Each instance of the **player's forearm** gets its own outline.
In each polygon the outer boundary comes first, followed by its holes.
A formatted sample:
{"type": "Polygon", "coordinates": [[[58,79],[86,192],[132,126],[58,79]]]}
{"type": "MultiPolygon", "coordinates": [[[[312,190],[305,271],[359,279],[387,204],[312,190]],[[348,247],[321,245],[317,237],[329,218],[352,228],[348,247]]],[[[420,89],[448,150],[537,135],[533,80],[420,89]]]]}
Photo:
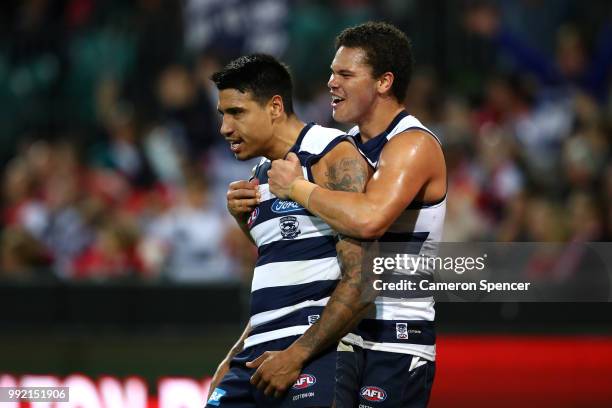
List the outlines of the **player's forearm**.
{"type": "Polygon", "coordinates": [[[250,233],[247,223],[248,218],[241,219],[241,218],[234,217],[238,225],[242,231],[249,240],[251,243],[255,244],[255,243],[250,233]]]}
{"type": "Polygon", "coordinates": [[[362,274],[362,264],[363,250],[359,242],[351,239],[343,239],[337,246],[339,260],[342,273],[342,277],[336,288],[332,294],[319,320],[313,325],[291,346],[299,357],[305,361],[309,360],[329,347],[335,344],[359,322],[374,300],[376,293],[370,281],[369,275],[362,274]]]}
{"type": "Polygon", "coordinates": [[[297,202],[314,214],[322,219],[335,230],[340,233],[349,236],[362,239],[375,239],[384,233],[386,226],[379,207],[364,193],[328,190],[302,180],[292,191],[290,198],[297,202]]]}
{"type": "Polygon", "coordinates": [[[371,303],[367,302],[362,302],[360,293],[351,288],[346,284],[341,282],[332,295],[320,319],[313,325],[291,346],[305,363],[336,343],[353,328],[354,328],[364,315],[371,303]]]}

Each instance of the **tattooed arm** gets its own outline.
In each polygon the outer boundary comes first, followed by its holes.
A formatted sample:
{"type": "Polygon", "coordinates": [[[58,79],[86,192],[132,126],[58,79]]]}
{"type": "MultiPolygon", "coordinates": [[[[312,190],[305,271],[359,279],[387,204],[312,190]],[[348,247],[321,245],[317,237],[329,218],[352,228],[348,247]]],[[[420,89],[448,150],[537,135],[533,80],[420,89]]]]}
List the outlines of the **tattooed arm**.
{"type": "Polygon", "coordinates": [[[321,185],[317,186],[304,180],[295,162],[296,158],[289,155],[287,160],[275,160],[268,174],[270,190],[277,196],[294,200],[322,219],[338,232],[350,236],[365,239],[374,239],[380,237],[414,199],[423,202],[435,202],[442,198],[446,191],[446,169],[441,147],[432,137],[421,131],[406,131],[390,140],[383,149],[375,172],[363,193],[343,190],[333,190],[321,185]]]}
{"type": "MultiPolygon", "coordinates": [[[[351,238],[343,238],[338,241],[336,248],[342,276],[340,281],[331,296],[319,320],[314,324],[286,350],[279,352],[267,352],[246,366],[258,368],[250,381],[267,394],[279,396],[296,381],[305,363],[320,353],[333,346],[352,328],[356,325],[372,303],[376,295],[369,278],[362,274],[362,247],[358,240],[351,238]]],[[[317,184],[336,191],[362,192],[368,177],[368,167],[353,145],[346,143],[341,143],[335,148],[319,163],[313,167],[313,175],[317,184]]]]}

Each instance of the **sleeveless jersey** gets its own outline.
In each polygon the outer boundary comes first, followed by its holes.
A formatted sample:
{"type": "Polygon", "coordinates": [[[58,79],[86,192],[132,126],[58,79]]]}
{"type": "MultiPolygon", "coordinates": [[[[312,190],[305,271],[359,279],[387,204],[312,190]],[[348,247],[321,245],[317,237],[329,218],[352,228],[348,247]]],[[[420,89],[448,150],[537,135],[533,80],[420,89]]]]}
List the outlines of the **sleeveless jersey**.
{"type": "MultiPolygon", "coordinates": [[[[264,342],[305,333],[310,325],[317,321],[340,278],[340,270],[335,247],[337,239],[335,231],[319,218],[313,215],[294,201],[279,199],[269,191],[267,172],[271,165],[270,160],[263,158],[254,170],[254,178],[258,178],[261,201],[251,214],[247,224],[258,249],[258,254],[251,287],[250,333],[244,344],[245,348],[264,342]]],[[[350,138],[339,130],[324,127],[311,123],[304,127],[291,151],[298,155],[306,179],[314,183],[311,167],[337,144],[350,138]]]]}
{"type": "MultiPolygon", "coordinates": [[[[369,349],[416,355],[431,361],[435,361],[435,333],[434,322],[435,314],[433,297],[416,299],[400,299],[380,296],[375,299],[375,312],[363,319],[356,329],[345,337],[345,341],[369,349]]],[[[441,241],[446,207],[446,194],[441,201],[431,204],[412,202],[378,241],[383,242],[410,242],[417,247],[420,255],[435,256],[437,252],[437,243],[441,241]]],[[[397,135],[408,130],[421,130],[431,135],[440,143],[439,139],[416,118],[402,111],[394,119],[383,133],[363,143],[360,137],[358,126],[353,128],[348,132],[354,139],[361,153],[375,170],[378,166],[379,158],[387,142],[397,135]]],[[[432,274],[425,269],[415,271],[419,274],[432,274]]]]}

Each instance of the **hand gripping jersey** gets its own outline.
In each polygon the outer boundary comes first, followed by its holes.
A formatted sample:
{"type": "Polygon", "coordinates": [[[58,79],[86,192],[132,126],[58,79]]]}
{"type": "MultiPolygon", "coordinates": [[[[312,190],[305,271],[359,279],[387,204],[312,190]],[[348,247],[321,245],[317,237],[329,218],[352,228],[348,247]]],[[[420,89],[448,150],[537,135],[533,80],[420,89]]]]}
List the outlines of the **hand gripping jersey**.
{"type": "MultiPolygon", "coordinates": [[[[409,299],[388,298],[380,296],[375,299],[375,312],[363,320],[355,330],[347,335],[344,340],[368,349],[416,355],[431,361],[435,361],[435,335],[434,322],[435,314],[433,297],[416,299],[409,299]]],[[[446,207],[446,195],[439,203],[427,204],[412,202],[378,241],[383,242],[408,242],[416,244],[420,256],[435,256],[437,252],[437,243],[441,241],[446,207]]],[[[361,140],[358,127],[353,128],[348,132],[354,139],[360,151],[374,169],[378,167],[379,157],[387,142],[397,135],[408,130],[421,130],[429,134],[439,142],[438,138],[417,119],[402,111],[394,119],[383,133],[364,143],[361,140]]],[[[430,274],[431,272],[423,268],[415,272],[419,274],[430,274]]]]}
{"type": "MultiPolygon", "coordinates": [[[[340,278],[340,270],[336,255],[336,233],[324,222],[293,201],[280,199],[274,196],[269,189],[267,173],[271,165],[270,160],[264,158],[254,169],[254,177],[258,179],[260,184],[261,201],[251,214],[248,223],[250,233],[258,248],[258,256],[252,281],[250,322],[252,331],[245,341],[245,348],[264,342],[305,333],[310,325],[317,321],[340,278]]],[[[291,151],[297,154],[301,163],[305,178],[314,183],[311,167],[337,144],[350,139],[343,132],[311,123],[304,127],[291,151]]]]}

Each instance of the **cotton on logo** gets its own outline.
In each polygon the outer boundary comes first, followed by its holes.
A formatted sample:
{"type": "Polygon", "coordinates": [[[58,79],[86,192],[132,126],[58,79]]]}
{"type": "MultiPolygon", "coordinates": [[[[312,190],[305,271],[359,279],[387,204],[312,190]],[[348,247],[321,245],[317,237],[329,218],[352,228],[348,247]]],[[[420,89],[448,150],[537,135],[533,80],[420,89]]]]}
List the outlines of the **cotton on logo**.
{"type": "Polygon", "coordinates": [[[384,401],[387,397],[386,392],[381,388],[373,386],[366,386],[361,389],[360,394],[365,400],[372,402],[380,402],[384,401]]]}
{"type": "Polygon", "coordinates": [[[315,384],[316,382],[316,377],[312,375],[306,374],[301,374],[298,378],[296,382],[292,387],[293,389],[297,389],[299,390],[307,388],[315,384]]]}

